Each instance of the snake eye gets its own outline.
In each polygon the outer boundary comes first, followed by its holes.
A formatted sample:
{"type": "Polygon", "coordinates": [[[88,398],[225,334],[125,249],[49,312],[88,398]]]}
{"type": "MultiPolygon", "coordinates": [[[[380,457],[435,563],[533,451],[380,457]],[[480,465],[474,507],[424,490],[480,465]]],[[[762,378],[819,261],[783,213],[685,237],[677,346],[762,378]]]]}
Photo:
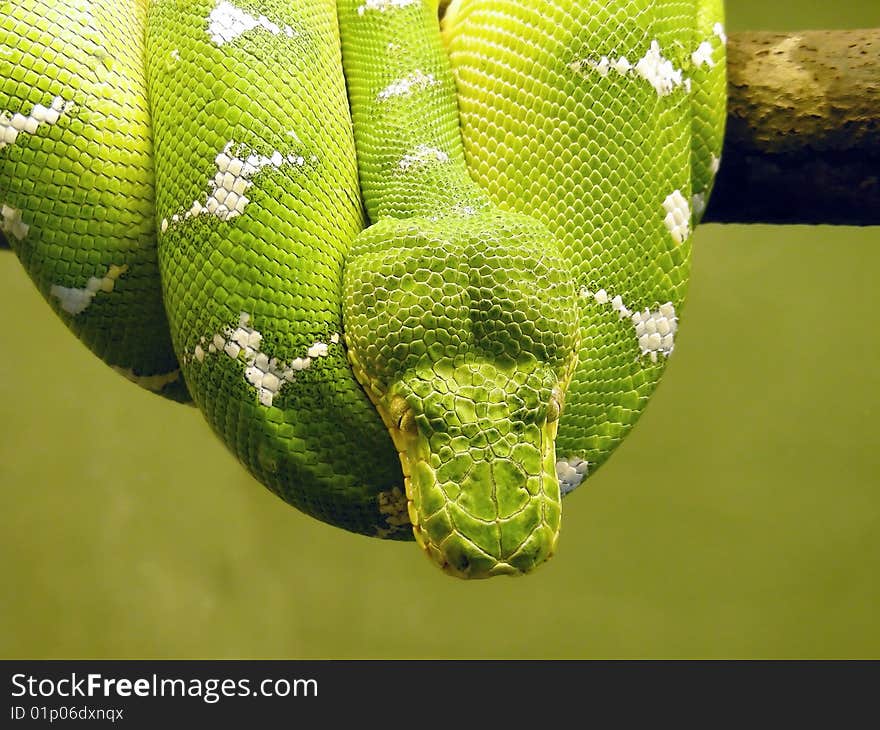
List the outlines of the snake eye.
{"type": "Polygon", "coordinates": [[[398,430],[413,433],[417,431],[415,419],[412,410],[404,398],[400,396],[395,396],[390,403],[389,409],[392,419],[398,430]]]}
{"type": "Polygon", "coordinates": [[[398,421],[398,430],[405,431],[411,433],[417,432],[417,428],[412,409],[408,408],[402,415],[398,421]]]}
{"type": "Polygon", "coordinates": [[[547,422],[550,423],[557,421],[560,417],[563,405],[563,397],[561,392],[555,388],[549,400],[547,410],[547,422]]]}

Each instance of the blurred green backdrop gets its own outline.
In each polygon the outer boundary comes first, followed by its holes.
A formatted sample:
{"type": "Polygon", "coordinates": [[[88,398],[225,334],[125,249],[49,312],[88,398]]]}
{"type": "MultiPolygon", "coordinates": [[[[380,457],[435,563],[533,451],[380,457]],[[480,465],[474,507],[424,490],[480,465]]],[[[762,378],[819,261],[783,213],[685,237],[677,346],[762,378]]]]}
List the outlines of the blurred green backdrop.
{"type": "MultiPolygon", "coordinates": [[[[880,228],[705,226],[697,232],[690,301],[667,376],[641,423],[607,466],[567,501],[558,557],[528,579],[464,583],[442,576],[412,544],[385,543],[338,531],[297,513],[264,490],[228,455],[196,413],[149,396],[112,373],[72,338],[41,301],[12,254],[0,255],[0,310],[7,312],[0,369],[0,577],[0,657],[580,657],[879,657],[880,651],[880,339],[875,328],[879,308],[880,228]]],[[[729,0],[728,30],[868,27],[880,25],[878,0],[845,0],[831,4],[729,0]]]]}

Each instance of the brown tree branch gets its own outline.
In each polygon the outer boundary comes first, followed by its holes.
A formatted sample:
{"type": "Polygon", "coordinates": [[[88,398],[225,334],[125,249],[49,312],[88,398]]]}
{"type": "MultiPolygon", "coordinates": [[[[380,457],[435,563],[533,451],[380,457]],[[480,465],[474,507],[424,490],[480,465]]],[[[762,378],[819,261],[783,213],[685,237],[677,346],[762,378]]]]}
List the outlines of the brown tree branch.
{"type": "MultiPolygon", "coordinates": [[[[728,114],[721,168],[704,218],[705,222],[742,223],[880,225],[880,29],[843,31],[809,31],[791,34],[753,32],[730,35],[728,47],[728,114]]],[[[9,247],[0,232],[0,249],[9,247]]]]}
{"type": "Polygon", "coordinates": [[[728,47],[728,117],[721,167],[704,221],[746,223],[880,225],[880,29],[842,31],[812,31],[790,34],[755,32],[731,35],[728,47]]]}

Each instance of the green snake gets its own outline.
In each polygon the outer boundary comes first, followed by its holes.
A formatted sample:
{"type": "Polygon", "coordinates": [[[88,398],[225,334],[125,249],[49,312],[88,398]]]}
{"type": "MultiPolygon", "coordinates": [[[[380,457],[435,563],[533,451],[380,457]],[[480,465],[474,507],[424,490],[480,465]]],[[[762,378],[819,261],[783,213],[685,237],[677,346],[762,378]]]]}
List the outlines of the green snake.
{"type": "Polygon", "coordinates": [[[563,498],[603,463],[633,426],[657,384],[674,346],[688,279],[692,231],[704,208],[720,158],[725,114],[725,44],[721,0],[454,0],[438,9],[438,0],[0,0],[0,228],[42,294],[80,339],[119,373],[170,399],[195,402],[217,434],[255,477],[284,500],[320,520],[369,536],[416,540],[437,565],[459,578],[525,574],[554,554],[559,534],[563,498]]]}

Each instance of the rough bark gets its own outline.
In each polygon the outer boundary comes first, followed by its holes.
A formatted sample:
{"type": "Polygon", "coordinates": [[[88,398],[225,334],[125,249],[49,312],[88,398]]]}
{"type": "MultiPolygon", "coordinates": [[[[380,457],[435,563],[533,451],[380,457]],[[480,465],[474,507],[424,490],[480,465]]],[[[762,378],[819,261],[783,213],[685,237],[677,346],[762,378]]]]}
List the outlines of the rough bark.
{"type": "MultiPolygon", "coordinates": [[[[841,31],[808,31],[788,34],[757,32],[731,34],[728,46],[728,117],[720,172],[704,218],[704,222],[741,223],[880,225],[880,29],[841,31]]],[[[9,247],[0,232],[0,249],[9,247]]]]}
{"type": "Polygon", "coordinates": [[[842,31],[811,31],[787,34],[755,32],[730,35],[728,50],[728,118],[721,167],[704,221],[744,223],[880,225],[880,29],[842,31]]]}

